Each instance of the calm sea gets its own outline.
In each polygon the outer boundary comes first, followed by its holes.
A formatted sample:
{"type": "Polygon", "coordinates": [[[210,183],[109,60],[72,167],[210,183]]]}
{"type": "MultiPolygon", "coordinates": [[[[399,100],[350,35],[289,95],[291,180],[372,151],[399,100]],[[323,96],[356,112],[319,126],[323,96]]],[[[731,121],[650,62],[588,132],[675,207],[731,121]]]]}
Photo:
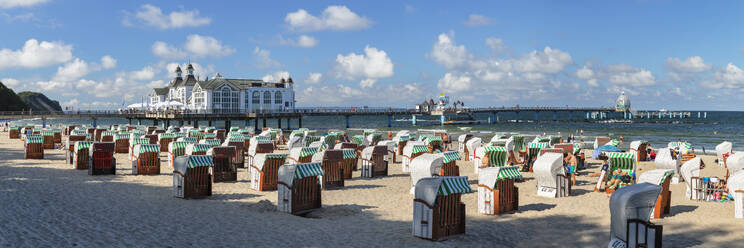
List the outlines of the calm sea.
{"type": "MultiPolygon", "coordinates": [[[[446,129],[450,133],[456,135],[469,132],[488,140],[496,133],[518,133],[526,135],[540,135],[544,133],[555,136],[559,131],[564,137],[569,134],[573,134],[578,137],[583,129],[584,141],[593,141],[595,136],[609,136],[615,138],[623,137],[624,143],[620,147],[627,147],[632,140],[648,140],[654,148],[665,146],[669,142],[680,140],[691,142],[697,153],[704,149],[709,153],[714,152],[714,147],[725,139],[734,143],[734,149],[744,151],[744,112],[712,112],[708,111],[707,118],[673,119],[667,117],[652,120],[657,122],[647,122],[648,120],[638,120],[633,123],[602,123],[582,122],[583,116],[576,115],[570,116],[564,113],[557,116],[559,121],[552,121],[552,113],[541,113],[539,119],[544,121],[534,121],[535,117],[534,113],[520,114],[520,122],[507,121],[516,118],[514,114],[503,113],[499,115],[500,122],[488,124],[489,119],[493,116],[486,114],[475,116],[483,124],[442,126],[438,125],[438,118],[433,116],[417,118],[417,125],[413,127],[410,116],[394,116],[392,120],[392,128],[388,128],[388,116],[373,116],[351,117],[350,121],[351,129],[374,128],[383,131],[409,130],[414,131],[418,129],[446,129]],[[571,117],[577,120],[573,122],[566,121],[571,117]]],[[[345,129],[345,119],[341,116],[333,117],[303,117],[303,127],[320,130],[329,129],[345,129]]],[[[49,119],[46,125],[69,124],[92,124],[91,119],[49,119]]],[[[128,124],[127,120],[122,118],[107,118],[97,120],[97,125],[128,124]]],[[[14,122],[25,123],[42,124],[39,118],[29,120],[15,120],[14,122]]],[[[251,126],[254,124],[241,121],[233,121],[232,126],[251,126]]],[[[277,120],[267,120],[267,127],[277,127],[277,120]]],[[[298,122],[296,118],[289,124],[292,129],[298,128],[298,122]]],[[[224,122],[215,122],[215,126],[224,128],[224,122]]],[[[282,128],[287,128],[286,118],[282,122],[282,128]]],[[[146,125],[152,125],[150,121],[142,121],[146,125]]],[[[205,126],[208,122],[200,122],[200,126],[205,126]]],[[[693,112],[693,116],[697,118],[697,112],[693,112]]],[[[260,120],[258,126],[263,126],[260,120]]]]}

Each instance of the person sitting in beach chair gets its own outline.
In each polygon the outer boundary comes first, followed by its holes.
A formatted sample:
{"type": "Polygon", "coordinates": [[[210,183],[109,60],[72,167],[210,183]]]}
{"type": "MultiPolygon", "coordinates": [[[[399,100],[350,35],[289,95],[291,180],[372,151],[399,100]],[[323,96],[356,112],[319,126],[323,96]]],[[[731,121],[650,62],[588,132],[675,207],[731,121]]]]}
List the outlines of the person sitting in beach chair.
{"type": "Polygon", "coordinates": [[[619,168],[613,171],[612,170],[612,175],[610,180],[607,182],[606,189],[616,189],[621,183],[625,183],[628,184],[632,183],[632,179],[627,173],[627,172],[619,168]]]}

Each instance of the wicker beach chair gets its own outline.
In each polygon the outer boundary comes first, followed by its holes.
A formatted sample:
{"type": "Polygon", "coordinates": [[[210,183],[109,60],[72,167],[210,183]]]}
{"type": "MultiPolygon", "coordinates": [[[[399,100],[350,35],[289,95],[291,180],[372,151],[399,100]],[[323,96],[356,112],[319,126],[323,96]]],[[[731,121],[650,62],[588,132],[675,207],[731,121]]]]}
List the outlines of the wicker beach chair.
{"type": "Polygon", "coordinates": [[[253,165],[256,154],[263,153],[273,153],[274,149],[274,145],[272,141],[262,137],[255,136],[250,139],[248,149],[247,155],[248,161],[247,160],[248,165],[253,165]]]}
{"type": "Polygon", "coordinates": [[[734,218],[739,219],[744,218],[744,171],[740,170],[739,171],[730,176],[727,181],[728,194],[734,196],[734,218]]]}
{"type": "Polygon", "coordinates": [[[465,161],[469,161],[468,151],[470,151],[467,149],[466,142],[468,141],[474,137],[472,134],[463,134],[459,136],[458,137],[458,152],[462,153],[465,157],[465,161]]]}
{"type": "Polygon", "coordinates": [[[321,178],[321,185],[323,189],[331,189],[340,188],[344,187],[344,170],[342,166],[343,162],[343,150],[330,149],[317,153],[313,155],[313,162],[321,162],[324,174],[321,178]]]}
{"type": "Polygon", "coordinates": [[[424,178],[418,181],[415,187],[415,197],[413,201],[413,207],[412,234],[416,237],[432,240],[438,240],[452,236],[465,233],[465,225],[466,221],[465,208],[465,204],[461,200],[461,195],[474,192],[469,186],[467,177],[435,177],[431,178],[424,178]]]}
{"type": "Polygon", "coordinates": [[[661,186],[646,183],[642,183],[618,189],[610,198],[610,211],[611,217],[610,242],[608,247],[661,247],[662,226],[648,225],[650,214],[654,209],[657,200],[661,191],[661,186]],[[646,224],[648,228],[637,225],[638,221],[646,224]]]}
{"type": "Polygon", "coordinates": [[[65,160],[66,158],[66,163],[71,164],[73,164],[74,159],[75,147],[75,142],[80,141],[85,141],[87,136],[83,135],[71,135],[67,137],[66,143],[64,147],[66,149],[65,154],[66,152],[65,160]]]}
{"type": "Polygon", "coordinates": [[[8,134],[8,138],[11,139],[19,139],[20,137],[20,127],[16,126],[13,126],[9,129],[8,134]]]}
{"type": "Polygon", "coordinates": [[[144,144],[135,145],[133,152],[134,158],[131,163],[132,165],[132,175],[156,175],[160,174],[160,162],[159,153],[161,150],[160,145],[144,144]]]}
{"type": "Polygon", "coordinates": [[[73,158],[72,160],[73,168],[83,170],[88,169],[89,163],[89,150],[93,142],[91,141],[76,141],[74,144],[73,158]]]}
{"type": "Polygon", "coordinates": [[[303,215],[322,207],[321,190],[320,180],[318,177],[324,175],[321,163],[304,163],[300,164],[285,164],[279,168],[278,177],[278,198],[277,207],[278,211],[289,213],[295,215],[303,215]]]}
{"type": "Polygon", "coordinates": [[[232,161],[235,164],[236,168],[245,168],[245,152],[244,143],[245,139],[243,135],[242,134],[239,136],[227,137],[225,141],[222,145],[223,146],[230,146],[235,147],[236,152],[234,157],[232,161]]]}
{"type": "Polygon", "coordinates": [[[478,163],[478,169],[489,167],[499,167],[507,165],[508,157],[508,151],[505,147],[493,146],[485,146],[478,149],[483,151],[483,156],[488,158],[488,164],[483,166],[483,163],[478,163]]]}
{"type": "Polygon", "coordinates": [[[539,157],[534,164],[534,173],[537,180],[537,195],[540,196],[553,198],[570,196],[571,192],[571,187],[570,176],[567,172],[563,164],[563,155],[555,153],[548,153],[539,157]]]}
{"type": "Polygon", "coordinates": [[[158,135],[151,134],[147,134],[143,137],[149,139],[149,144],[159,144],[158,139],[158,135]]]}
{"type": "Polygon", "coordinates": [[[658,198],[655,205],[651,218],[654,219],[658,219],[662,217],[662,215],[669,214],[670,212],[671,196],[670,185],[671,177],[674,173],[674,170],[658,169],[647,171],[638,177],[638,183],[648,183],[661,186],[662,188],[658,198]]]}
{"type": "Polygon", "coordinates": [[[363,150],[360,157],[361,163],[361,177],[371,178],[379,176],[388,176],[388,161],[384,160],[388,152],[388,146],[376,145],[367,147],[363,150]]]}
{"type": "Polygon", "coordinates": [[[53,129],[52,128],[53,136],[53,140],[55,145],[59,144],[60,146],[62,143],[62,130],[60,129],[55,129],[57,128],[53,129]]]}
{"type": "MultiPolygon", "coordinates": [[[[114,137],[116,134],[116,132],[106,130],[108,131],[103,131],[100,133],[100,137],[98,140],[98,141],[103,142],[114,142],[114,137]]],[[[97,133],[98,136],[98,130],[96,133],[97,133]]]]}
{"type": "MultiPolygon", "coordinates": [[[[480,165],[481,161],[479,156],[477,156],[476,151],[479,147],[481,147],[482,142],[482,138],[474,137],[472,138],[466,142],[466,148],[468,152],[466,156],[468,161],[472,161],[475,168],[476,168],[480,165]]],[[[477,169],[474,170],[477,171],[477,169]]]]}
{"type": "Polygon", "coordinates": [[[199,144],[205,144],[209,145],[213,147],[218,146],[219,146],[223,143],[218,139],[216,138],[206,138],[208,139],[203,139],[199,141],[199,144]]]}
{"type": "Polygon", "coordinates": [[[387,149],[387,153],[385,156],[385,160],[388,161],[388,165],[393,165],[391,164],[395,163],[396,157],[395,148],[395,144],[396,143],[391,140],[383,140],[378,142],[379,147],[380,146],[385,146],[387,149]]]}
{"type": "Polygon", "coordinates": [[[432,177],[437,176],[442,172],[442,167],[444,163],[444,157],[440,155],[425,153],[418,156],[411,161],[410,172],[411,186],[410,190],[410,194],[414,194],[416,185],[418,181],[424,178],[432,177]]]}
{"type": "Polygon", "coordinates": [[[112,142],[93,142],[88,149],[88,175],[116,175],[116,159],[113,157],[115,144],[112,142]]]}
{"type": "Polygon", "coordinates": [[[516,179],[523,178],[517,166],[505,166],[501,167],[494,167],[484,168],[479,171],[478,178],[478,212],[482,214],[491,215],[499,215],[508,212],[518,210],[519,203],[518,192],[518,188],[514,184],[516,179]]]}
{"type": "Polygon", "coordinates": [[[118,134],[115,134],[114,137],[115,149],[115,153],[128,153],[129,151],[129,146],[130,134],[128,133],[122,133],[118,134]]]}
{"type": "Polygon", "coordinates": [[[44,150],[43,143],[44,139],[43,136],[31,134],[32,135],[27,135],[24,141],[24,159],[44,159],[44,150]]]}
{"type": "Polygon", "coordinates": [[[192,155],[190,156],[184,156],[176,158],[175,167],[173,173],[173,187],[174,197],[183,198],[200,198],[210,196],[212,195],[212,173],[213,161],[211,156],[203,155],[192,155]]]}
{"type": "Polygon", "coordinates": [[[175,139],[175,135],[171,133],[162,133],[158,134],[158,143],[160,146],[160,152],[167,152],[168,146],[169,143],[174,141],[175,139]]]}
{"type": "Polygon", "coordinates": [[[191,143],[180,141],[174,141],[176,142],[171,142],[169,143],[168,152],[168,164],[170,168],[174,168],[175,164],[175,159],[179,157],[187,155],[186,154],[186,147],[191,143]]]}
{"type": "MultiPolygon", "coordinates": [[[[627,175],[632,177],[636,172],[636,166],[635,153],[608,152],[610,153],[606,153],[609,160],[609,167],[607,171],[602,172],[599,178],[600,179],[595,186],[595,191],[601,190],[601,187],[607,185],[612,179],[612,175],[613,171],[619,169],[627,175]]],[[[632,181],[627,183],[623,182],[618,184],[617,188],[604,188],[606,193],[610,194],[619,188],[634,184],[635,183],[631,180],[632,181]]]]}
{"type": "Polygon", "coordinates": [[[458,176],[460,175],[459,168],[456,163],[456,161],[461,159],[460,154],[459,152],[455,151],[450,151],[437,154],[443,157],[443,164],[441,170],[442,171],[438,174],[441,176],[458,176]]]}
{"type": "Polygon", "coordinates": [[[278,170],[284,163],[288,155],[284,154],[260,153],[262,154],[256,154],[255,158],[254,165],[251,165],[251,188],[258,191],[264,191],[275,190],[277,189],[278,175],[278,170]]]}
{"type": "Polygon", "coordinates": [[[233,161],[235,157],[236,152],[235,147],[229,146],[215,146],[210,149],[206,154],[212,156],[214,166],[214,170],[213,174],[214,178],[214,182],[231,182],[237,181],[237,166],[233,161]]]}
{"type": "Polygon", "coordinates": [[[701,191],[704,186],[701,180],[694,180],[696,179],[700,179],[700,172],[704,167],[701,158],[694,158],[684,164],[680,167],[679,172],[681,176],[681,179],[685,181],[686,185],[686,189],[685,196],[689,199],[694,200],[698,200],[703,199],[704,193],[703,195],[701,191]]]}
{"type": "Polygon", "coordinates": [[[630,151],[634,153],[636,153],[636,158],[637,162],[646,161],[648,160],[647,154],[647,150],[649,143],[648,141],[642,140],[635,140],[637,141],[632,141],[630,144],[630,151]]]}
{"type": "Polygon", "coordinates": [[[54,144],[55,146],[54,139],[54,132],[50,130],[43,130],[39,132],[42,137],[42,145],[43,149],[54,149],[54,144]]]}
{"type": "Polygon", "coordinates": [[[535,161],[539,158],[541,148],[542,149],[549,148],[549,144],[546,142],[538,142],[536,143],[532,142],[534,143],[529,143],[527,146],[527,156],[525,159],[525,166],[522,171],[525,172],[532,172],[533,170],[533,165],[535,161]]]}
{"type": "Polygon", "coordinates": [[[343,160],[341,166],[343,170],[343,175],[344,179],[351,179],[352,177],[352,172],[356,169],[358,161],[358,158],[356,153],[354,149],[346,148],[344,149],[339,149],[342,151],[343,155],[343,160]]]}
{"type": "Polygon", "coordinates": [[[130,161],[134,159],[135,155],[134,154],[134,146],[140,144],[150,144],[149,141],[151,141],[147,138],[138,138],[134,135],[130,135],[129,145],[128,150],[128,158],[130,161]]]}

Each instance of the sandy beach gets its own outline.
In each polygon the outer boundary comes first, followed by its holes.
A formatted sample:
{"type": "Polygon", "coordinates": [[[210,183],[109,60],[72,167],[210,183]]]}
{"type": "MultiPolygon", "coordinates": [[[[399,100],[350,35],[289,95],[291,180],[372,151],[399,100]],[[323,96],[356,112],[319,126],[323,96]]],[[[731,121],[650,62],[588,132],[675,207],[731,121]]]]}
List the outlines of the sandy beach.
{"type": "MultiPolygon", "coordinates": [[[[609,196],[602,192],[592,192],[593,184],[598,179],[587,175],[599,171],[599,161],[588,160],[589,168],[579,174],[571,196],[557,199],[537,197],[533,173],[523,173],[527,181],[519,183],[519,211],[498,216],[485,216],[477,213],[476,194],[466,194],[462,200],[467,206],[467,233],[441,242],[433,242],[413,237],[411,233],[412,205],[413,196],[408,193],[410,180],[397,163],[391,166],[387,178],[361,179],[357,170],[343,189],[322,191],[323,208],[303,218],[276,211],[277,191],[261,192],[250,190],[249,170],[239,169],[237,183],[214,183],[212,196],[205,199],[186,200],[173,197],[171,169],[167,166],[165,153],[161,153],[161,176],[132,176],[126,154],[117,154],[117,176],[92,176],[65,163],[62,150],[45,150],[45,160],[24,160],[22,141],[8,139],[7,133],[1,133],[0,142],[0,245],[10,247],[110,247],[352,247],[449,247],[453,246],[496,247],[607,247],[610,229],[609,196]]],[[[664,247],[738,247],[744,242],[744,221],[734,218],[733,203],[701,202],[689,200],[684,197],[685,184],[672,184],[671,214],[653,222],[664,226],[664,247]]],[[[713,162],[714,156],[704,156],[705,167],[701,176],[723,176],[725,172],[713,162]]],[[[461,175],[468,176],[474,190],[477,180],[471,162],[458,161],[461,175]]],[[[653,162],[642,162],[639,168],[641,172],[655,168],[653,162]]]]}

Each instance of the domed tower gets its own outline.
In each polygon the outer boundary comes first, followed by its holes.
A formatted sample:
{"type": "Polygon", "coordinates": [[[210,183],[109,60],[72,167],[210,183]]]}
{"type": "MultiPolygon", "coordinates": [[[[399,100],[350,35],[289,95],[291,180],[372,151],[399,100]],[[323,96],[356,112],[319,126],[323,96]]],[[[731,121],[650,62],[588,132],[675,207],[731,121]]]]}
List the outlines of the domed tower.
{"type": "Polygon", "coordinates": [[[182,71],[180,67],[181,66],[177,66],[176,71],[175,69],[176,75],[177,78],[182,78],[182,71]]]}
{"type": "Polygon", "coordinates": [[[621,94],[618,98],[616,102],[616,111],[621,112],[625,112],[629,111],[631,107],[631,103],[628,97],[628,96],[625,95],[625,92],[621,92],[621,94]]]}
{"type": "Polygon", "coordinates": [[[187,71],[189,76],[193,76],[194,68],[190,62],[187,67],[187,71]]]}

